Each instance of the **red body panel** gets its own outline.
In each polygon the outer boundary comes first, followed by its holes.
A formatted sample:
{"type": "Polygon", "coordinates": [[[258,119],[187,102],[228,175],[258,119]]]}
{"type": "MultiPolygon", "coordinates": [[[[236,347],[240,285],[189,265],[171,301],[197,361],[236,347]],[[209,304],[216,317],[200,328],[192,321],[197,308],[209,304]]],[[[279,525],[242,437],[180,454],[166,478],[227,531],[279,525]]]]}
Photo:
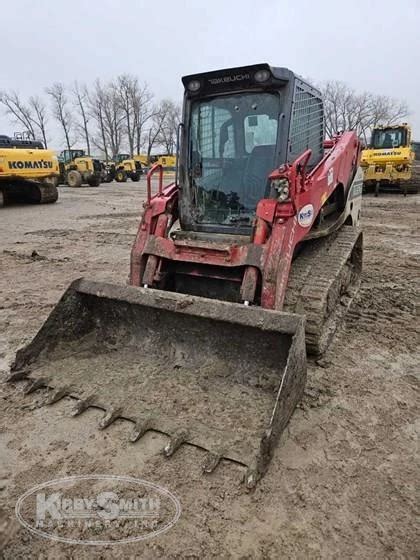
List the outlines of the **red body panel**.
{"type": "MultiPolygon", "coordinates": [[[[305,173],[305,166],[311,154],[309,150],[301,155],[293,164],[284,165],[271,173],[270,180],[287,179],[289,184],[289,199],[283,203],[273,199],[263,199],[258,203],[251,241],[245,244],[235,243],[230,245],[225,243],[173,240],[167,237],[168,228],[177,217],[179,191],[175,183],[160,189],[154,197],[149,196],[131,254],[130,284],[135,286],[152,285],[159,280],[159,273],[162,262],[175,261],[200,265],[204,264],[218,267],[215,277],[224,278],[223,271],[232,267],[244,267],[241,285],[241,299],[253,302],[259,280],[261,287],[260,303],[263,308],[282,310],[292,259],[296,245],[308,234],[324,202],[339,185],[347,187],[360,155],[360,145],[355,132],[346,132],[329,142],[329,151],[315,168],[309,173],[305,173]]],[[[153,167],[148,174],[148,194],[150,190],[151,175],[159,168],[153,167]]],[[[199,267],[191,266],[190,274],[200,274],[199,267]]]]}

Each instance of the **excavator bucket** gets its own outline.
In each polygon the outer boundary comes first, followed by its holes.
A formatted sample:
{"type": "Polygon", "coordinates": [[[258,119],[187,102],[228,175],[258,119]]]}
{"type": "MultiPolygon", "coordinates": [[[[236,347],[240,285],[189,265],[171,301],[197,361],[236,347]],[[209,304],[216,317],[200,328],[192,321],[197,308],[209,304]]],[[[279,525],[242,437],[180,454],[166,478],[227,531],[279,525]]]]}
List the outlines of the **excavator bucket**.
{"type": "Polygon", "coordinates": [[[169,440],[162,453],[169,457],[185,442],[206,450],[203,465],[204,471],[211,472],[223,458],[247,466],[245,483],[252,488],[267,468],[274,446],[303,394],[306,377],[304,318],[298,315],[170,292],[101,283],[81,279],[72,283],[31,343],[17,352],[9,381],[26,381],[24,392],[29,393],[42,387],[47,388],[45,402],[50,405],[66,395],[75,398],[75,415],[92,406],[105,410],[99,427],[105,428],[118,417],[133,422],[131,441],[135,442],[149,429],[169,435],[169,440]]]}

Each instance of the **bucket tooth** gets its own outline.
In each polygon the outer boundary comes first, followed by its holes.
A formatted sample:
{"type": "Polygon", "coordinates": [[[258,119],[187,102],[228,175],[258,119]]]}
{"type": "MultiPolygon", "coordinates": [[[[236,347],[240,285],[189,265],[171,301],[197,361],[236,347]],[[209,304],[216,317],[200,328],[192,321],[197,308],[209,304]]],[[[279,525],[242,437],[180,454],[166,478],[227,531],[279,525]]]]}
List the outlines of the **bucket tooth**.
{"type": "Polygon", "coordinates": [[[84,399],[79,400],[73,408],[71,412],[71,416],[77,416],[81,414],[87,410],[93,404],[94,400],[94,396],[92,395],[84,399]]]}
{"type": "Polygon", "coordinates": [[[148,430],[152,429],[152,419],[148,419],[144,420],[138,420],[135,425],[129,437],[129,442],[133,443],[137,442],[148,430]]]}
{"type": "Polygon", "coordinates": [[[212,473],[216,468],[219,464],[223,456],[222,452],[213,453],[215,452],[208,452],[204,459],[203,463],[202,464],[202,468],[203,472],[208,473],[212,473]]]}
{"type": "Polygon", "coordinates": [[[121,409],[117,408],[111,408],[106,411],[106,413],[100,421],[99,424],[99,429],[104,429],[114,422],[117,418],[121,416],[121,409]]]}
{"type": "Polygon", "coordinates": [[[164,448],[162,453],[167,457],[171,457],[188,438],[188,433],[185,431],[179,431],[173,436],[171,436],[170,440],[164,448]]]}
{"type": "Polygon", "coordinates": [[[7,383],[17,382],[20,381],[25,380],[27,379],[30,372],[30,370],[26,369],[21,369],[23,370],[16,371],[11,374],[6,380],[7,383]]]}
{"type": "Polygon", "coordinates": [[[249,489],[254,489],[260,477],[259,472],[255,469],[248,469],[246,473],[244,478],[245,486],[249,489]]]}
{"type": "Polygon", "coordinates": [[[24,387],[23,393],[26,395],[30,394],[41,388],[47,387],[49,382],[49,380],[45,378],[38,378],[40,379],[33,380],[29,380],[29,382],[25,388],[24,387]]]}
{"type": "Polygon", "coordinates": [[[69,387],[65,386],[60,389],[55,389],[50,391],[45,401],[45,405],[51,405],[57,402],[66,396],[70,394],[71,391],[69,387]]]}

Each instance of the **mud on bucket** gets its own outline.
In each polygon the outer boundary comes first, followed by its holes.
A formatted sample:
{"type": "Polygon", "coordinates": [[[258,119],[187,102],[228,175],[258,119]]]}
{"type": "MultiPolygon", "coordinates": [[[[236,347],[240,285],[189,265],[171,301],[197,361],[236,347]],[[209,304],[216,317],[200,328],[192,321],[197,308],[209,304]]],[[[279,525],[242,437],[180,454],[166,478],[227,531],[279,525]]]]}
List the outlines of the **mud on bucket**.
{"type": "Polygon", "coordinates": [[[135,423],[131,440],[136,441],[148,430],[154,430],[170,435],[170,440],[164,451],[169,456],[183,443],[190,443],[207,451],[202,467],[208,472],[214,469],[222,457],[247,466],[246,483],[252,487],[266,469],[273,449],[303,393],[306,377],[306,360],[304,330],[304,320],[301,316],[169,292],[93,282],[82,279],[72,283],[32,342],[17,353],[11,379],[28,378],[33,386],[46,385],[51,388],[51,402],[67,394],[77,398],[80,412],[92,405],[107,411],[102,423],[103,428],[119,416],[135,423]]]}

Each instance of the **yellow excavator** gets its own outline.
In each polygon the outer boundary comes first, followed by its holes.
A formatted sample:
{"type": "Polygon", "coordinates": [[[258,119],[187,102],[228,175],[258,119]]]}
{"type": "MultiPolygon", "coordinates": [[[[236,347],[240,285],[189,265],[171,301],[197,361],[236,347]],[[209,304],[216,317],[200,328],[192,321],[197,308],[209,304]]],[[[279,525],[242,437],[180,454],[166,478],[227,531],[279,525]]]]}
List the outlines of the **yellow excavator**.
{"type": "Polygon", "coordinates": [[[55,203],[58,198],[58,192],[55,183],[59,175],[59,166],[57,158],[53,151],[45,149],[40,141],[18,138],[11,138],[5,135],[0,135],[0,207],[9,201],[22,201],[36,204],[55,203]]]}
{"type": "Polygon", "coordinates": [[[411,128],[406,122],[398,125],[376,127],[373,131],[369,147],[362,152],[361,165],[364,172],[364,192],[374,192],[377,197],[380,191],[394,191],[406,193],[417,193],[420,186],[420,167],[412,145],[411,128]]]}
{"type": "Polygon", "coordinates": [[[59,165],[60,169],[59,184],[66,184],[70,187],[80,187],[84,184],[94,187],[99,186],[101,182],[103,172],[101,162],[86,154],[84,150],[78,149],[67,149],[62,151],[58,157],[59,165]]]}

